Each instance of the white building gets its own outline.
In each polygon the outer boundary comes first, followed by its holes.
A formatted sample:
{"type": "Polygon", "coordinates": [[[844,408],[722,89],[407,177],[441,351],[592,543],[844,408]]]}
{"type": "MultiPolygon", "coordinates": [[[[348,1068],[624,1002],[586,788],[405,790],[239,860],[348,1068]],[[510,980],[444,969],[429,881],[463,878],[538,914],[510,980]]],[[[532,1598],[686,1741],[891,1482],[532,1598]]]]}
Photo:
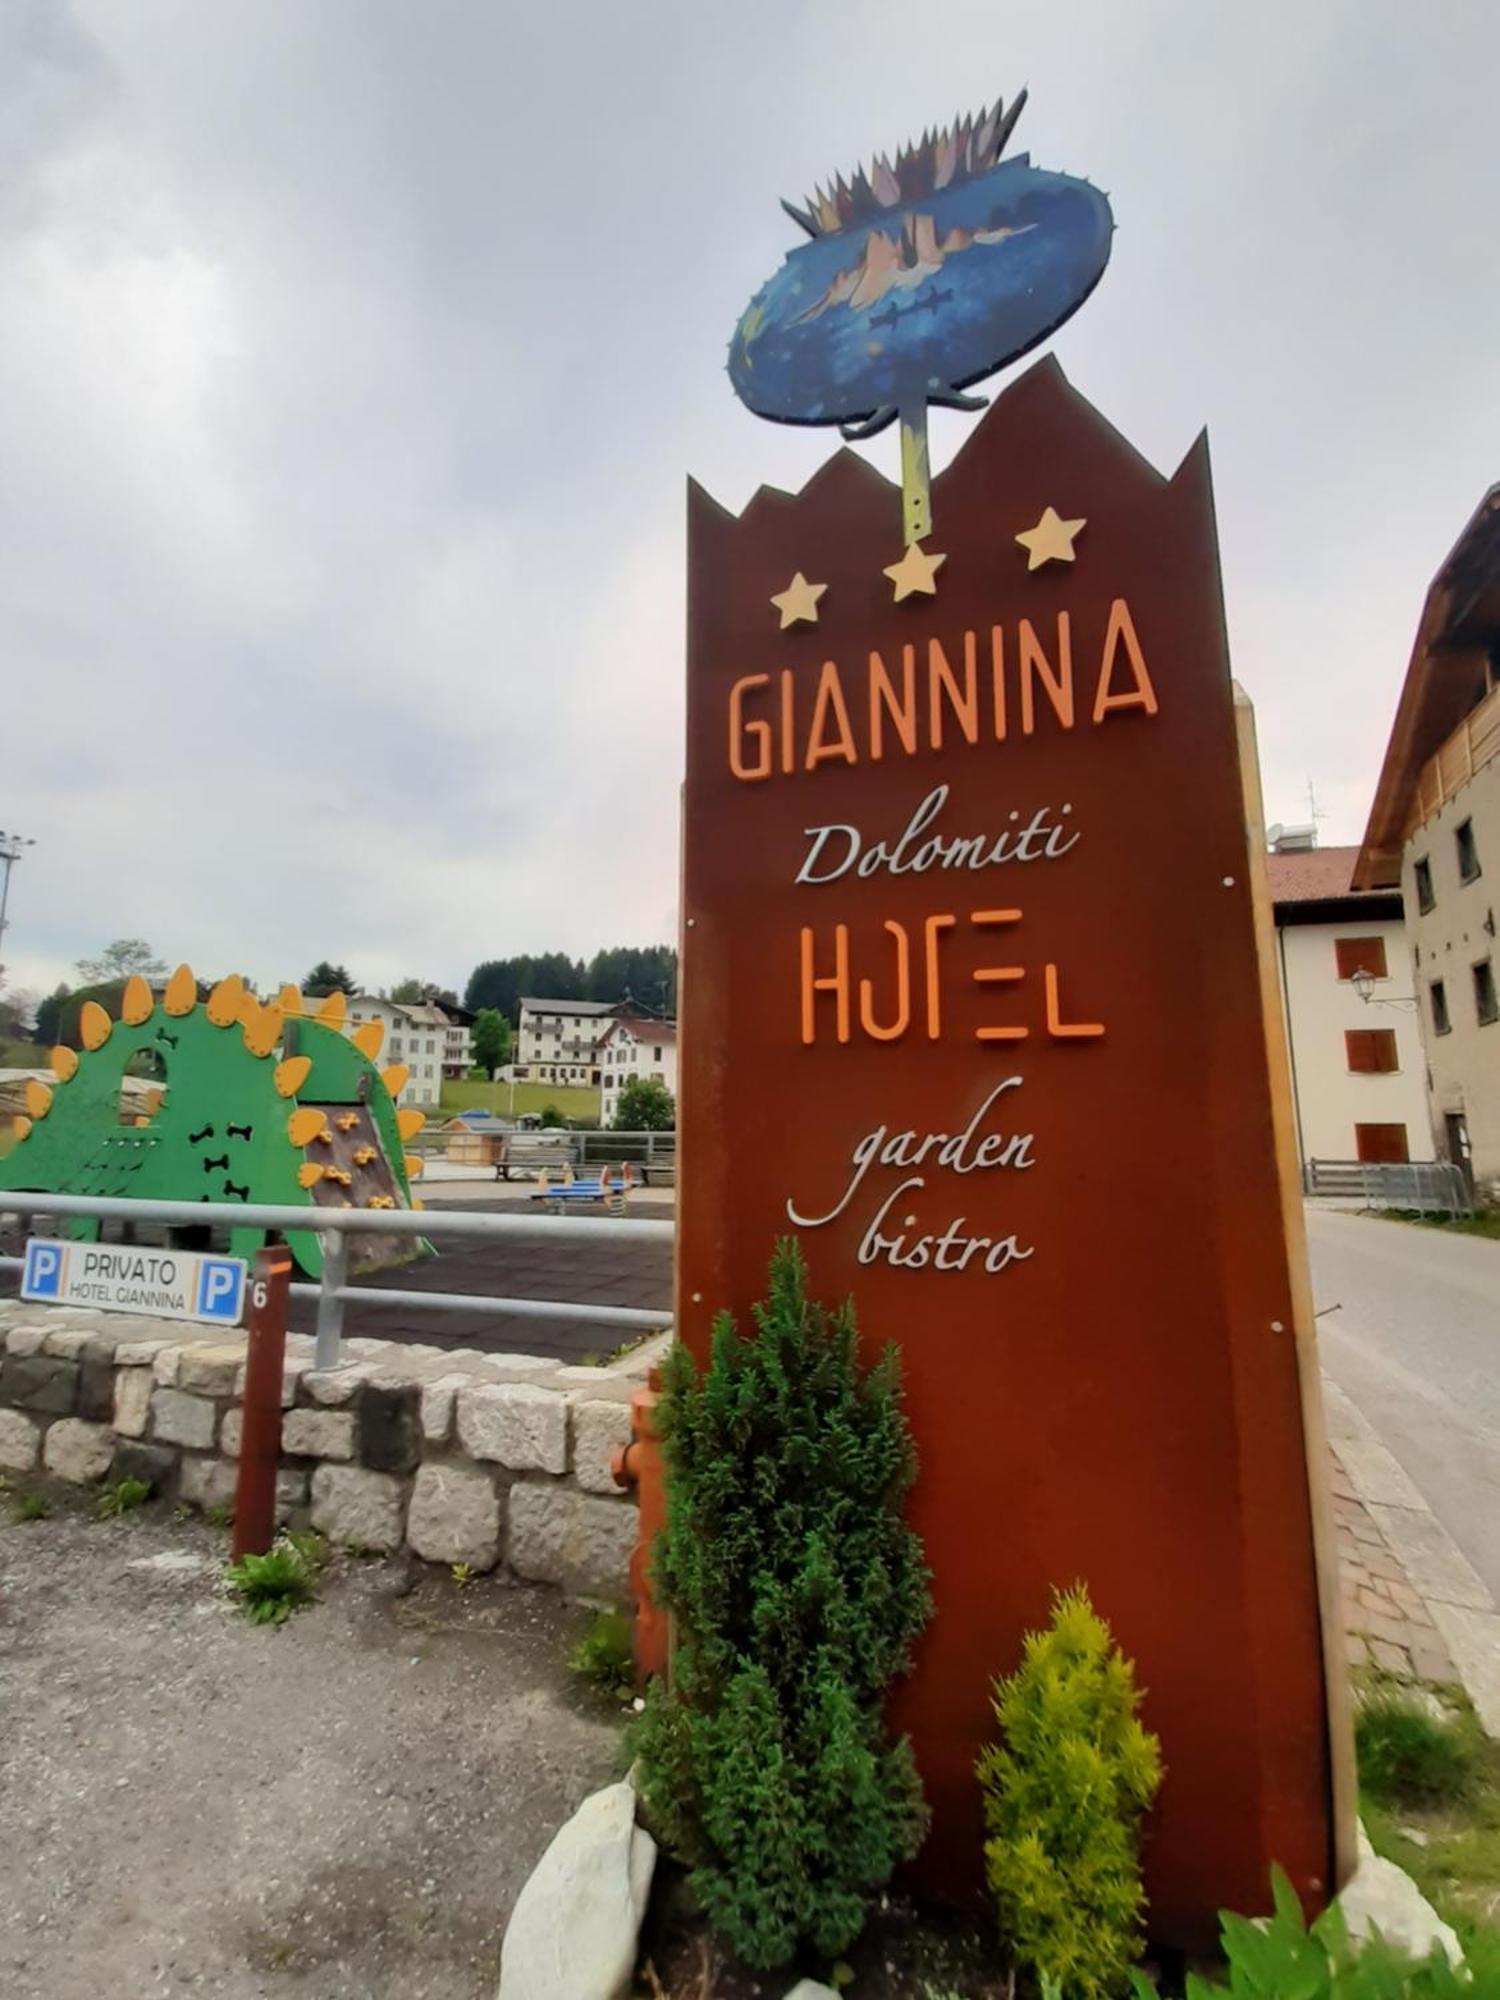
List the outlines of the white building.
{"type": "Polygon", "coordinates": [[[613,1124],[617,1113],[620,1093],[627,1083],[638,1078],[655,1078],[663,1082],[675,1101],[677,1082],[677,1028],[675,1023],[629,1015],[612,1018],[596,1046],[601,1088],[601,1124],[606,1127],[613,1124]]]}
{"type": "Polygon", "coordinates": [[[522,997],[515,1060],[516,1078],[587,1087],[599,1083],[597,1044],[617,1011],[617,1003],[522,997]]]}
{"type": "Polygon", "coordinates": [[[1359,848],[1316,848],[1311,829],[1274,829],[1267,864],[1275,915],[1278,968],[1287,1025],[1298,1144],[1304,1169],[1310,1160],[1390,1162],[1433,1158],[1420,1030],[1400,890],[1356,891],[1350,883],[1359,848]]]}
{"type": "MultiPolygon", "coordinates": [[[[344,1029],[346,1034],[371,1021],[379,1021],[386,1030],[378,1061],[382,1067],[398,1063],[407,1067],[410,1076],[398,1100],[402,1105],[427,1110],[437,1108],[446,1075],[466,1076],[472,1062],[469,1028],[450,1018],[436,1003],[397,1003],[373,994],[348,995],[344,1029]]],[[[323,1002],[313,996],[303,996],[307,1011],[314,1013],[323,1002]]]]}

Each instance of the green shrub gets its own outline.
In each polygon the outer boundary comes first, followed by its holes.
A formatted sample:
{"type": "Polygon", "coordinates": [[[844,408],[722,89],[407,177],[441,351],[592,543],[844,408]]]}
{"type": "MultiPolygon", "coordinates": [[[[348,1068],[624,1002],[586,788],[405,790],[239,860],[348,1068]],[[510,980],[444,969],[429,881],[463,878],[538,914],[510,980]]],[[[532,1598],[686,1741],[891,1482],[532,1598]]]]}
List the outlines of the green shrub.
{"type": "MultiPolygon", "coordinates": [[[[1353,1946],[1337,1906],[1331,1906],[1308,1929],[1296,1893],[1281,1869],[1272,1870],[1274,1916],[1253,1921],[1228,1913],[1221,1914],[1221,1942],[1230,1973],[1227,1987],[1192,1975],[1186,1984],[1189,2000],[1372,2000],[1479,2000],[1498,1991],[1489,1971],[1474,1961],[1467,1972],[1454,1969],[1436,1944],[1427,1960],[1419,1962],[1377,1938],[1353,1946]]],[[[1140,1973],[1132,1973],[1132,1991],[1139,2000],[1158,2000],[1158,1989],[1140,1973]]]]}
{"type": "Polygon", "coordinates": [[[95,1504],[95,1515],[101,1519],[116,1518],[142,1505],[150,1498],[151,1490],[149,1483],[133,1477],[127,1477],[100,1492],[95,1504]]]}
{"type": "Polygon", "coordinates": [[[1355,1734],[1359,1779],[1362,1789],[1380,1803],[1399,1807],[1432,1805],[1462,1800],[1472,1787],[1475,1750],[1459,1723],[1434,1716],[1399,1688],[1383,1683],[1366,1695],[1357,1713],[1355,1734]]]}
{"type": "Polygon", "coordinates": [[[633,1740],[647,1815],[670,1849],[689,1865],[691,1884],[715,1928],[744,1962],[773,1970],[806,1945],[827,1960],[840,1956],[862,1930],[870,1900],[920,1844],[927,1818],[909,1742],[890,1740],[883,1721],[886,1698],[931,1610],[921,1544],[902,1516],[916,1466],[893,1349],[862,1373],[852,1306],[829,1313],[808,1298],[802,1252],[788,1239],[772,1255],[768,1302],[755,1308],[756,1337],[743,1336],[726,1313],[714,1325],[710,1365],[701,1379],[687,1351],[676,1347],[664,1366],[666,1392],[659,1410],[665,1450],[668,1525],[656,1551],[655,1589],[678,1621],[673,1690],[654,1684],[633,1740]]]}
{"type": "Polygon", "coordinates": [[[635,1682],[631,1619],[619,1611],[601,1611],[593,1618],[588,1629],[571,1651],[569,1661],[570,1669],[605,1695],[618,1698],[633,1696],[635,1682]]]}
{"type": "Polygon", "coordinates": [[[47,1518],[51,1512],[50,1503],[39,1493],[23,1490],[15,1494],[11,1501],[11,1511],[13,1520],[18,1523],[28,1523],[47,1518]]]}
{"type": "Polygon", "coordinates": [[[264,1555],[247,1555],[228,1567],[226,1574],[248,1620],[258,1624],[281,1624],[295,1611],[313,1600],[316,1593],[316,1578],[324,1546],[319,1536],[284,1536],[264,1555]]]}
{"type": "Polygon", "coordinates": [[[1162,1779],[1158,1741],[1135,1719],[1140,1700],[1131,1666],[1114,1647],[1108,1626],[1095,1614],[1084,1586],[1055,1594],[1051,1625],[1025,1638],[1022,1664],[1014,1675],[995,1684],[993,1704],[1002,1739],[985,1750],[976,1769],[984,1792],[986,1870],[1004,1944],[1017,1964],[1042,1982],[1053,1981],[1062,2000],[1090,2000],[1120,1992],[1130,1963],[1139,1955],[1144,1896],[1140,1875],[1140,1822],[1162,1779]]]}

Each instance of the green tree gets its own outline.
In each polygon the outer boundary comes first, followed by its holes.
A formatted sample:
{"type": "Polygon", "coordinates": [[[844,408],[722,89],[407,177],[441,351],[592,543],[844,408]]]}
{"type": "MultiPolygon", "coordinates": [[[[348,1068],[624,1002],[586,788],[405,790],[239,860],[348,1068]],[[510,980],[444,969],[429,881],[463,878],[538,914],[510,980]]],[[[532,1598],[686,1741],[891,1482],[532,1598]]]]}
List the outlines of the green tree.
{"type": "Polygon", "coordinates": [[[154,986],[165,980],[168,971],[165,962],[155,957],[149,944],[140,938],[121,938],[107,945],[97,959],[77,961],[77,969],[84,984],[92,986],[120,983],[138,974],[154,986]]]}
{"type": "Polygon", "coordinates": [[[1131,1962],[1139,1955],[1144,1896],[1140,1863],[1140,1825],[1163,1776],[1158,1741],[1136,1719],[1140,1701],[1133,1674],[1081,1584],[1055,1594],[1051,1625],[1025,1638],[1022,1662],[1014,1675],[996,1683],[992,1699],[1001,1739],[983,1752],[976,1770],[984,1796],[986,1870],[1004,1944],[1017,1963],[1064,2000],[1103,2000],[1124,1990],[1131,1962]]]}
{"type": "Polygon", "coordinates": [[[673,1096],[660,1078],[629,1078],[620,1091],[613,1127],[616,1131],[669,1131],[675,1128],[676,1111],[673,1096]]]}
{"type": "Polygon", "coordinates": [[[344,966],[333,964],[325,960],[318,962],[303,980],[301,990],[310,997],[325,998],[336,990],[351,995],[359,991],[356,982],[344,966]]]}
{"type": "Polygon", "coordinates": [[[455,1007],[459,1005],[456,993],[451,989],[440,986],[435,982],[409,978],[402,980],[392,987],[386,997],[396,1004],[409,1005],[426,1003],[455,1007]]]}
{"type": "Polygon", "coordinates": [[[44,1047],[56,1046],[61,1038],[63,1011],[72,991],[66,982],[60,982],[53,992],[42,999],[37,1008],[35,1031],[37,1041],[44,1047]]]}
{"type": "Polygon", "coordinates": [[[657,1411],[664,1439],[668,1518],[653,1570],[659,1600],[677,1619],[673,1688],[654,1682],[634,1742],[648,1822],[690,1869],[690,1883],[715,1927],[744,1961],[767,1970],[786,1965],[802,1946],[837,1958],[861,1932],[871,1900],[919,1846],[927,1818],[909,1742],[890,1740],[884,1720],[887,1697],[931,1611],[922,1547],[902,1512],[916,1470],[894,1348],[863,1373],[852,1306],[828,1312],[807,1297],[804,1258],[793,1239],[777,1244],[755,1337],[743,1336],[727,1313],[714,1323],[710,1365],[701,1379],[689,1352],[678,1344],[664,1363],[665,1395],[657,1411]]]}
{"type": "Polygon", "coordinates": [[[511,1047],[511,1027],[503,1013],[494,1008],[484,1008],[477,1014],[472,1033],[472,1044],[475,1063],[490,1077],[509,1062],[511,1047]]]}

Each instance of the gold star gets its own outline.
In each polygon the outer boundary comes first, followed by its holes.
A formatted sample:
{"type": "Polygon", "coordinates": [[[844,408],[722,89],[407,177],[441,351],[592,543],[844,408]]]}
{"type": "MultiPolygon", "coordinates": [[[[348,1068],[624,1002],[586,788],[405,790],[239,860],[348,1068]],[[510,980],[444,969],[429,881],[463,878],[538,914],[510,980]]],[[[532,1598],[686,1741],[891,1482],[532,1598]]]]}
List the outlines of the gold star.
{"type": "Polygon", "coordinates": [[[818,623],[817,603],[827,588],[826,584],[812,584],[799,570],[784,591],[771,595],[770,602],[780,611],[780,629],[785,630],[796,622],[818,623]]]}
{"type": "Polygon", "coordinates": [[[1027,568],[1031,571],[1052,560],[1073,561],[1075,557],[1073,541],[1086,525],[1085,519],[1063,520],[1049,504],[1035,526],[1017,535],[1014,539],[1029,552],[1027,568]]]}
{"type": "Polygon", "coordinates": [[[907,546],[905,554],[899,563],[886,567],[883,573],[892,580],[894,587],[894,601],[900,602],[910,595],[916,593],[936,595],[936,571],[947,559],[944,553],[928,553],[917,542],[907,546]]]}

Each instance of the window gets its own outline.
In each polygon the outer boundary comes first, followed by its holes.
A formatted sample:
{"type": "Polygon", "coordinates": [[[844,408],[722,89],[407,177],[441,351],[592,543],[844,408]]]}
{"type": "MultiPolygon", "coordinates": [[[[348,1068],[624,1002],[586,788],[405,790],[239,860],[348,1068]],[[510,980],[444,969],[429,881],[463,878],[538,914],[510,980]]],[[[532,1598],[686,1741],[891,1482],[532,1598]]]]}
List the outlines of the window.
{"type": "Polygon", "coordinates": [[[1455,829],[1455,841],[1457,852],[1459,874],[1461,882],[1468,883],[1478,879],[1482,872],[1473,831],[1471,820],[1466,820],[1455,829]]]}
{"type": "Polygon", "coordinates": [[[1395,1029],[1378,1028],[1345,1031],[1347,1067],[1351,1073],[1366,1074],[1389,1073],[1397,1071],[1399,1067],[1395,1029]]]}
{"type": "Polygon", "coordinates": [[[1335,940],[1337,976],[1340,981],[1352,980],[1356,973],[1364,972],[1377,979],[1385,979],[1388,975],[1385,941],[1380,937],[1340,938],[1335,940]]]}
{"type": "Polygon", "coordinates": [[[1430,986],[1430,1000],[1434,1032],[1439,1035],[1445,1035],[1451,1031],[1451,1025],[1444,981],[1435,979],[1430,986]]]}
{"type": "Polygon", "coordinates": [[[662,1048],[656,1045],[653,1050],[653,1060],[659,1064],[662,1060],[662,1048]]]}
{"type": "Polygon", "coordinates": [[[1472,974],[1477,1017],[1481,1025],[1493,1024],[1500,1016],[1500,1006],[1492,960],[1488,958],[1472,966],[1472,974]]]}
{"type": "Polygon", "coordinates": [[[1430,860],[1425,857],[1416,861],[1414,866],[1415,886],[1419,912],[1424,914],[1429,912],[1436,906],[1432,880],[1430,860]]]}
{"type": "Polygon", "coordinates": [[[1365,1163],[1404,1163],[1410,1160],[1406,1127],[1401,1124],[1355,1124],[1356,1159],[1365,1163]]]}

